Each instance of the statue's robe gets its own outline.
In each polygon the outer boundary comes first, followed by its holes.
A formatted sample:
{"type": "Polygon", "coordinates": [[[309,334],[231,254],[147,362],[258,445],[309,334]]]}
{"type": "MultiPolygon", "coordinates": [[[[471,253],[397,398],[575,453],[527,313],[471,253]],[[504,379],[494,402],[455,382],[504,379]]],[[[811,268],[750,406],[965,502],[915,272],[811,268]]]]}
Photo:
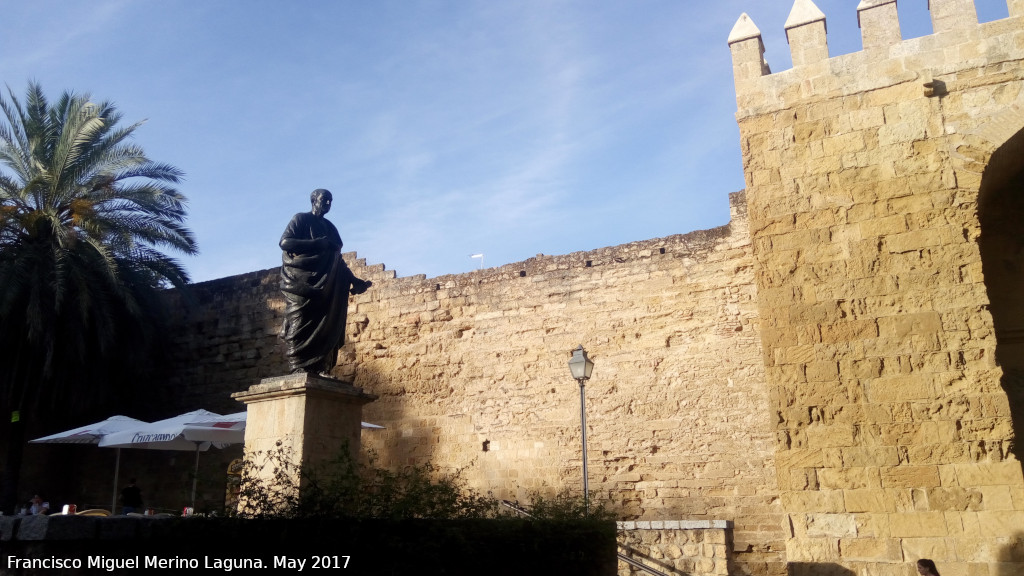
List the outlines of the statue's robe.
{"type": "Polygon", "coordinates": [[[336,365],[338,351],[344,342],[349,293],[355,278],[341,256],[340,249],[343,244],[336,227],[328,220],[310,213],[299,213],[292,218],[282,236],[282,242],[286,239],[310,240],[325,236],[332,245],[325,250],[302,253],[283,251],[280,286],[285,299],[285,317],[280,336],[287,345],[287,355],[292,371],[327,372],[336,365]]]}

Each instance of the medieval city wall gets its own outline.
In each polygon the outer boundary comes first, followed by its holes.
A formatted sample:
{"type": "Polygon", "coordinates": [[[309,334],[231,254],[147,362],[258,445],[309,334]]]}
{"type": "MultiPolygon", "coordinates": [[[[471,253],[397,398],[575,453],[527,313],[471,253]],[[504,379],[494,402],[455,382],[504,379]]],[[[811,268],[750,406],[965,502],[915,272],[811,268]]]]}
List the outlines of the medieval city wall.
{"type": "MultiPolygon", "coordinates": [[[[566,367],[572,349],[582,343],[597,366],[586,388],[590,488],[625,520],[713,519],[735,521],[734,546],[741,562],[755,572],[781,569],[782,522],[773,464],[774,443],[761,358],[745,201],[741,192],[731,196],[732,222],[720,228],[560,256],[539,255],[524,262],[457,275],[395,278],[394,273],[346,255],[356,275],[375,281],[371,290],[350,300],[348,340],[334,373],[380,398],[364,408],[364,420],[388,427],[363,433],[363,443],[388,466],[430,462],[446,470],[460,469],[472,487],[501,498],[524,499],[529,492],[581,487],[579,389],[566,367]]],[[[167,403],[228,411],[241,409],[227,395],[287,370],[277,336],[283,306],[276,268],[195,285],[193,306],[182,306],[175,335],[178,365],[168,386],[161,388],[167,403]]]]}
{"type": "Polygon", "coordinates": [[[764,61],[760,32],[744,14],[731,36],[764,360],[776,431],[776,465],[782,502],[788,516],[786,554],[790,565],[831,563],[866,574],[907,574],[916,558],[934,558],[943,574],[1019,574],[1024,557],[1024,483],[1013,443],[1012,419],[1021,417],[1007,366],[1017,363],[1012,335],[1024,326],[1020,312],[1022,221],[1000,227],[984,225],[985,214],[1020,213],[1020,145],[1015,136],[1024,126],[1024,2],[1010,1],[1010,18],[979,25],[972,0],[930,0],[934,34],[901,41],[895,0],[863,0],[857,8],[865,50],[829,59],[824,15],[808,0],[798,0],[786,25],[794,68],[773,75],[764,61]]]}
{"type": "MultiPolygon", "coordinates": [[[[795,67],[773,74],[765,62],[760,30],[744,15],[730,34],[747,192],[731,196],[732,219],[728,227],[560,256],[541,256],[506,266],[452,276],[403,278],[347,255],[356,274],[374,280],[373,289],[350,300],[349,335],[335,374],[380,397],[365,410],[365,419],[388,427],[362,436],[387,466],[430,461],[443,468],[461,468],[473,487],[503,498],[523,498],[529,490],[580,486],[579,394],[565,366],[571,350],[582,343],[598,365],[586,388],[591,489],[615,506],[622,520],[732,519],[738,572],[910,575],[914,559],[934,558],[945,576],[1016,574],[1024,561],[1024,486],[1014,428],[1024,422],[1024,304],[1024,199],[1024,0],[1009,0],[1010,18],[979,25],[972,0],[930,0],[934,34],[902,41],[893,0],[863,0],[857,8],[865,49],[830,59],[824,16],[810,0],[797,0],[786,27],[795,67]]],[[[161,406],[237,410],[227,395],[287,370],[276,335],[282,310],[275,269],[196,285],[194,306],[181,306],[173,381],[154,394],[161,406]]]]}

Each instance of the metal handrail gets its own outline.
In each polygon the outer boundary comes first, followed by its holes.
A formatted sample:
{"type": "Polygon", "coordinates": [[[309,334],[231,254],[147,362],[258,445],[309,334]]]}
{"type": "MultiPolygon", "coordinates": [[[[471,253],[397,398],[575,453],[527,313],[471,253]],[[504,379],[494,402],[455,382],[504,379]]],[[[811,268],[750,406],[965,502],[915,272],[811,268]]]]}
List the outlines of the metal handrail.
{"type": "Polygon", "coordinates": [[[518,513],[530,518],[534,518],[533,514],[530,514],[528,510],[508,500],[502,500],[501,503],[504,506],[509,508],[518,513]]]}
{"type": "MultiPolygon", "coordinates": [[[[621,562],[622,561],[636,568],[655,576],[669,576],[668,574],[659,571],[635,560],[621,553],[616,554],[621,562]]],[[[627,550],[632,551],[632,549],[626,546],[620,544],[619,546],[627,550]]]]}
{"type": "MultiPolygon", "coordinates": [[[[659,571],[635,560],[621,553],[616,552],[619,560],[624,562],[629,565],[655,576],[670,576],[667,574],[659,571]]],[[[535,518],[528,510],[520,506],[516,503],[511,502],[507,500],[502,500],[500,504],[520,514],[530,518],[535,518]]],[[[632,548],[622,544],[618,544],[619,547],[631,552],[633,551],[632,548]]]]}

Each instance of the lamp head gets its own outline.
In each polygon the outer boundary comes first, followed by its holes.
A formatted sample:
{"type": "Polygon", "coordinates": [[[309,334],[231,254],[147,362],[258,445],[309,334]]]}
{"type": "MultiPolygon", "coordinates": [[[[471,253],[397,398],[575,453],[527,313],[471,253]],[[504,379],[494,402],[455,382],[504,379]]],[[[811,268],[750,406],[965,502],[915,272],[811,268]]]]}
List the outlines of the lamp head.
{"type": "Polygon", "coordinates": [[[574,350],[568,364],[574,379],[579,380],[588,380],[591,376],[593,370],[594,364],[588,357],[584,349],[581,344],[577,349],[574,350]]]}

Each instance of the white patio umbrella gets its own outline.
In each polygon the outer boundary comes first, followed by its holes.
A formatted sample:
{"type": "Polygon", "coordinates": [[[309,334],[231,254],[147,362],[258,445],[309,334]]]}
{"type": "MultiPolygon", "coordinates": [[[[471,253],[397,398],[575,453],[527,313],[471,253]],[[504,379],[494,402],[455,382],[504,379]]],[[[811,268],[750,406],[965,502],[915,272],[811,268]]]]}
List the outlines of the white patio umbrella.
{"type": "MultiPolygon", "coordinates": [[[[247,412],[240,412],[219,417],[220,418],[204,421],[186,423],[183,429],[182,437],[190,441],[203,441],[212,442],[214,446],[221,444],[229,445],[243,443],[246,426],[247,412]]],[[[383,429],[386,427],[361,421],[361,429],[383,429]]]]}
{"type": "Polygon", "coordinates": [[[126,429],[103,437],[99,443],[99,447],[129,448],[159,450],[195,451],[195,469],[192,488],[192,504],[194,508],[199,458],[199,453],[208,449],[213,443],[221,447],[232,444],[242,443],[244,439],[244,412],[223,416],[201,409],[167,419],[126,429]]]}
{"type": "MultiPolygon", "coordinates": [[[[244,442],[244,435],[246,427],[247,413],[245,411],[218,417],[211,417],[193,422],[188,422],[183,426],[182,437],[190,441],[201,441],[212,442],[214,446],[221,444],[238,444],[244,442]]],[[[361,429],[383,429],[386,427],[361,421],[361,429]]]]}
{"type": "MultiPolygon", "coordinates": [[[[208,450],[211,445],[219,447],[243,443],[246,423],[247,412],[240,412],[226,415],[220,415],[201,409],[171,418],[122,430],[105,436],[99,442],[99,447],[133,448],[163,450],[196,451],[192,491],[192,505],[194,506],[198,472],[199,452],[208,450]]],[[[365,429],[382,429],[384,426],[361,422],[361,427],[365,429]]]]}
{"type": "Polygon", "coordinates": [[[210,442],[219,447],[224,445],[239,444],[244,442],[247,412],[238,412],[217,418],[185,423],[182,434],[184,438],[190,441],[199,441],[210,442]]]}
{"type": "MultiPolygon", "coordinates": [[[[31,443],[87,444],[99,444],[102,438],[108,435],[128,429],[138,427],[147,423],[143,421],[120,415],[116,415],[102,421],[29,441],[31,443]]],[[[115,512],[116,504],[120,457],[120,448],[117,449],[113,486],[113,493],[111,513],[115,512]]]]}

